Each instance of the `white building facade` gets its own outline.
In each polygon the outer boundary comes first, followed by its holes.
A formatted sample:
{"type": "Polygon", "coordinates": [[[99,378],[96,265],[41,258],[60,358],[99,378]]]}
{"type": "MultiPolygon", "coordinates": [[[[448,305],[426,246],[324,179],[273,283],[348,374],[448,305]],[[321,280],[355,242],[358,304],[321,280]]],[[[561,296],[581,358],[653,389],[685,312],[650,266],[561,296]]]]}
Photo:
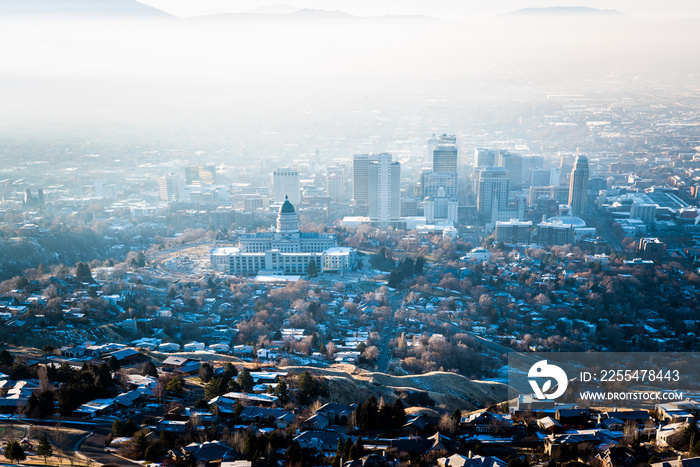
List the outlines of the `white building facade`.
{"type": "Polygon", "coordinates": [[[275,231],[245,235],[240,238],[238,247],[214,248],[210,254],[211,268],[216,271],[233,275],[253,275],[257,274],[274,275],[306,275],[312,267],[320,274],[327,270],[343,271],[355,268],[357,261],[355,251],[350,248],[338,248],[336,236],[326,234],[301,232],[298,227],[298,217],[292,204],[287,198],[280,208],[275,231]]]}

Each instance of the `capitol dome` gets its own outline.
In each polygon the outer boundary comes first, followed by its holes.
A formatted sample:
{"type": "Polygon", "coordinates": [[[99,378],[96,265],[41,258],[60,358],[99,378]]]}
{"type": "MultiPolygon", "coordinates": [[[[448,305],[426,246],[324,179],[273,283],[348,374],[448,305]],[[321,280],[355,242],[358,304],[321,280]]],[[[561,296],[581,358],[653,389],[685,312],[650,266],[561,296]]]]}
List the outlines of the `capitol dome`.
{"type": "Polygon", "coordinates": [[[291,202],[289,202],[288,197],[285,197],[285,201],[280,207],[277,220],[277,232],[282,234],[291,235],[299,235],[298,218],[295,209],[291,202]]]}
{"type": "Polygon", "coordinates": [[[283,204],[281,205],[279,210],[279,214],[295,214],[295,209],[291,202],[289,202],[288,197],[289,196],[285,196],[285,200],[283,204]]]}

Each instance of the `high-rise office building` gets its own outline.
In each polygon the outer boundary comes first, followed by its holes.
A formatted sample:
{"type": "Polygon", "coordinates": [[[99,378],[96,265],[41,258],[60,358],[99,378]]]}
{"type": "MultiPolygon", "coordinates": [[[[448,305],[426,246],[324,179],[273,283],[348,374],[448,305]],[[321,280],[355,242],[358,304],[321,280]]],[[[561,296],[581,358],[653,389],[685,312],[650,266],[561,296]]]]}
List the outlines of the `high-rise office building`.
{"type": "Polygon", "coordinates": [[[510,187],[513,189],[520,189],[522,185],[523,165],[523,157],[517,154],[513,154],[506,151],[501,151],[498,155],[498,166],[503,168],[508,171],[510,182],[510,187]]]}
{"type": "Polygon", "coordinates": [[[456,200],[447,197],[444,189],[440,188],[437,194],[428,198],[424,202],[424,210],[427,224],[440,223],[449,223],[453,225],[457,222],[458,214],[458,204],[456,200]]]}
{"type": "Polygon", "coordinates": [[[505,243],[506,244],[527,244],[531,242],[532,221],[520,221],[517,219],[512,219],[508,221],[497,221],[495,225],[496,235],[496,241],[505,243]]]}
{"type": "Polygon", "coordinates": [[[181,179],[177,175],[173,174],[169,174],[159,178],[159,189],[160,199],[166,201],[173,201],[181,199],[181,179]]]}
{"type": "Polygon", "coordinates": [[[200,165],[198,166],[190,166],[185,168],[185,185],[211,185],[216,184],[216,168],[212,165],[200,165]]]}
{"type": "Polygon", "coordinates": [[[458,151],[456,143],[456,136],[443,134],[439,138],[438,142],[433,151],[433,172],[452,172],[457,173],[457,161],[458,151]]]}
{"type": "Polygon", "coordinates": [[[298,170],[290,168],[278,168],[273,173],[273,203],[282,203],[287,199],[294,205],[298,205],[300,201],[299,176],[298,170]]]}
{"type": "Polygon", "coordinates": [[[369,165],[372,160],[376,160],[375,156],[367,154],[357,154],[353,156],[353,203],[355,215],[364,216],[368,215],[369,197],[369,187],[368,183],[369,171],[369,165]]]}
{"type": "Polygon", "coordinates": [[[571,173],[570,181],[569,198],[568,202],[571,215],[576,216],[581,216],[585,214],[587,199],[589,173],[589,169],[587,157],[582,155],[577,155],[575,162],[574,167],[571,173]]]}
{"type": "Polygon", "coordinates": [[[433,147],[432,154],[432,170],[423,171],[421,175],[421,195],[423,198],[436,196],[439,189],[444,188],[447,197],[456,200],[458,196],[458,186],[457,163],[458,150],[456,143],[456,136],[443,134],[437,140],[434,136],[429,140],[428,145],[433,147]]]}
{"type": "Polygon", "coordinates": [[[426,162],[430,162],[432,160],[433,154],[434,149],[437,147],[440,141],[439,138],[438,139],[434,133],[431,138],[428,140],[426,150],[425,160],[426,162]]]}
{"type": "Polygon", "coordinates": [[[636,201],[631,205],[630,216],[631,219],[639,219],[647,225],[652,225],[655,221],[658,205],[654,204],[645,203],[638,201],[636,201]]]}
{"type": "Polygon", "coordinates": [[[475,173],[478,173],[481,168],[492,167],[496,165],[496,152],[489,149],[475,149],[474,158],[474,163],[475,173]]]}
{"type": "Polygon", "coordinates": [[[421,194],[422,198],[437,196],[439,188],[444,188],[446,196],[451,199],[457,199],[458,195],[458,178],[456,172],[437,172],[426,170],[421,173],[421,194]]]}
{"type": "Polygon", "coordinates": [[[550,186],[532,186],[529,190],[529,205],[536,206],[539,202],[539,200],[544,198],[554,200],[560,204],[565,204],[568,202],[569,194],[569,187],[565,185],[552,185],[550,186]]]}
{"type": "Polygon", "coordinates": [[[559,172],[558,168],[532,168],[530,171],[530,185],[534,187],[535,186],[547,186],[558,185],[559,181],[559,172]]]}
{"type": "Polygon", "coordinates": [[[385,227],[390,226],[393,221],[397,221],[400,217],[400,163],[393,161],[391,154],[383,153],[377,155],[373,155],[374,160],[369,161],[367,182],[368,188],[368,212],[371,223],[380,227],[385,227]]]}
{"type": "Polygon", "coordinates": [[[479,173],[479,177],[477,183],[477,211],[481,214],[487,214],[492,212],[494,208],[493,204],[497,199],[498,205],[494,207],[498,210],[505,210],[507,206],[510,184],[508,173],[505,169],[497,167],[485,167],[479,173]]]}
{"type": "Polygon", "coordinates": [[[116,199],[116,185],[107,184],[97,181],[94,186],[95,194],[95,198],[101,198],[116,199]]]}
{"type": "Polygon", "coordinates": [[[344,185],[344,180],[342,174],[329,173],[326,177],[326,184],[327,194],[330,198],[334,200],[338,200],[343,197],[344,185]]]}

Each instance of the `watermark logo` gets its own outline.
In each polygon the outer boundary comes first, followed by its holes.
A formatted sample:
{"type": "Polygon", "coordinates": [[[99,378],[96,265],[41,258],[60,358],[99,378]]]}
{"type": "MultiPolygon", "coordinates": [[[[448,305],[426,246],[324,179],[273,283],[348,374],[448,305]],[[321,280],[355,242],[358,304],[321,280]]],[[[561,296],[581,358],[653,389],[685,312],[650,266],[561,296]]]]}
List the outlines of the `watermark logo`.
{"type": "Polygon", "coordinates": [[[567,389],[568,379],[565,372],[558,365],[548,364],[547,360],[542,360],[532,365],[528,373],[529,382],[534,392],[536,398],[540,400],[555,399],[563,395],[567,389]],[[532,378],[547,379],[540,388],[537,380],[532,378]],[[549,393],[552,386],[553,380],[556,384],[556,391],[549,393]]]}

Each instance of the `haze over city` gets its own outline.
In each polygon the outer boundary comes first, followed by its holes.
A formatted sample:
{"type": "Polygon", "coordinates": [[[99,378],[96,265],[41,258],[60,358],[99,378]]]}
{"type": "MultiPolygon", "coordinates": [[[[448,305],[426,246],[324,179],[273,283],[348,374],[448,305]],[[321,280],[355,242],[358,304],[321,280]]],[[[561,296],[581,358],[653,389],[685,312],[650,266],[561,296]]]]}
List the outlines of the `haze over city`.
{"type": "Polygon", "coordinates": [[[282,4],[261,0],[3,0],[0,4],[0,250],[0,452],[11,465],[132,465],[199,467],[308,466],[626,466],[687,467],[699,464],[700,198],[700,5],[692,1],[537,1],[297,0],[282,4]]]}

